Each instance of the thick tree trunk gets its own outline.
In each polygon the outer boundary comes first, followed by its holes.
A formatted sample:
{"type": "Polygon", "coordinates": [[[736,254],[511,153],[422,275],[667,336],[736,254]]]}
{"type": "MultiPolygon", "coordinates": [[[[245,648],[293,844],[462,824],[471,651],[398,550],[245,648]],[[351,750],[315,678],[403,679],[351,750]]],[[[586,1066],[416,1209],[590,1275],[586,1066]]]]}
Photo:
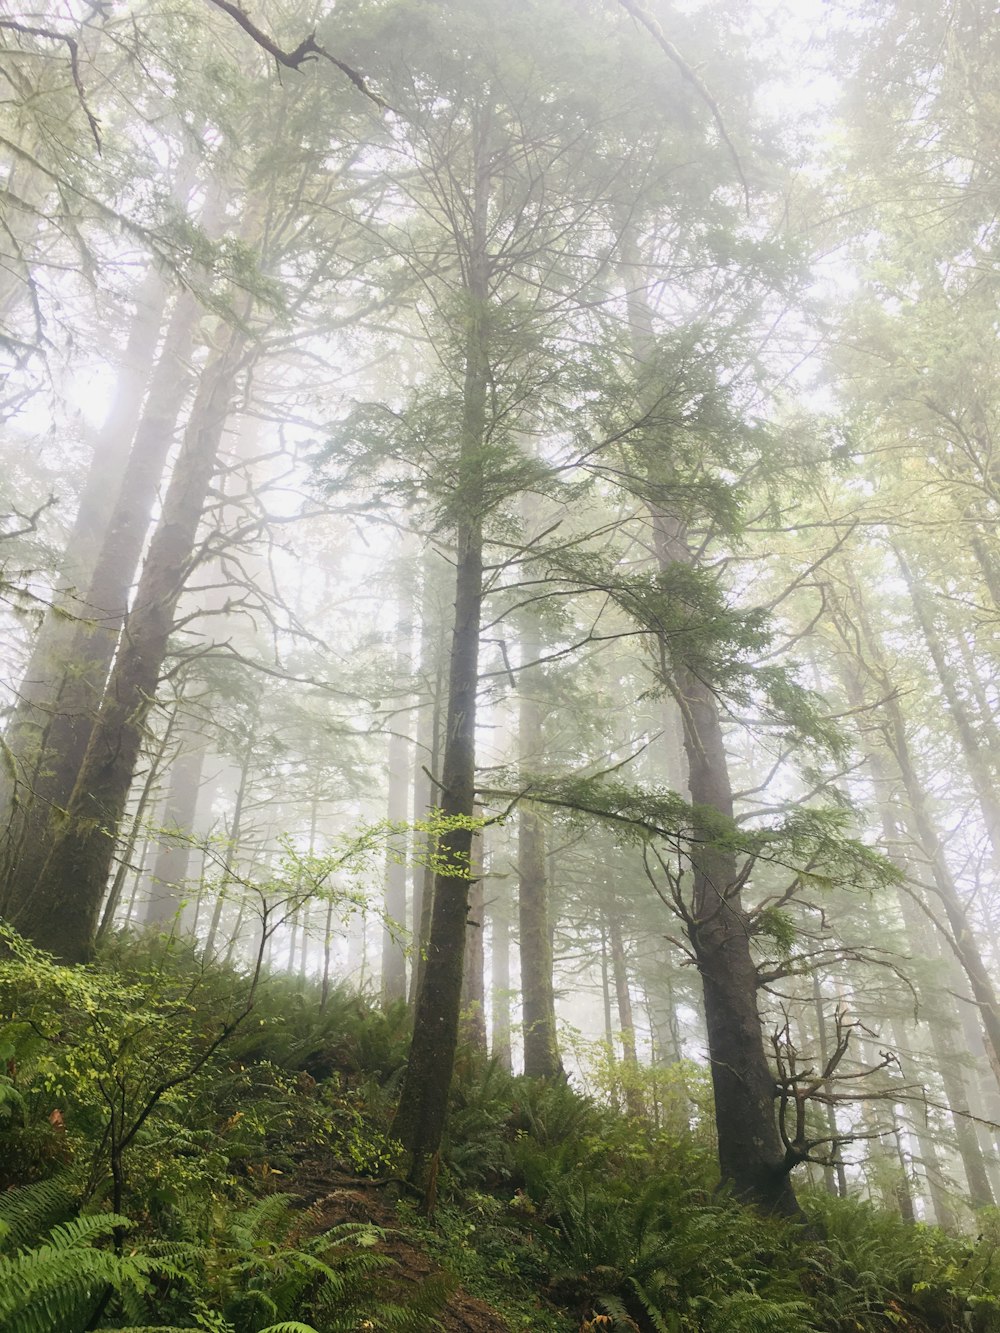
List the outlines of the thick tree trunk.
{"type": "MultiPolygon", "coordinates": [[[[691,922],[687,928],[702,980],[721,1174],[738,1195],[778,1213],[797,1216],[798,1208],[788,1174],[795,1161],[787,1159],[775,1121],[775,1080],[766,1056],[757,999],[758,974],[751,955],[748,922],[741,902],[739,868],[733,853],[713,845],[710,829],[701,838],[696,827],[692,856],[694,879],[691,922]]],[[[682,667],[676,677],[683,715],[691,801],[733,817],[732,796],[717,701],[706,684],[682,667]]]]}
{"type": "Polygon", "coordinates": [[[44,739],[66,671],[74,663],[73,644],[81,619],[91,614],[86,594],[116,502],[118,483],[125,471],[156,346],[168,293],[155,270],[144,281],[136,298],[136,314],[131,327],[112,404],[98,438],[62,562],[63,588],[55,593],[53,608],[45,617],[30,654],[4,738],[5,762],[0,768],[0,907],[6,900],[6,874],[23,844],[22,814],[31,806],[43,757],[44,739]]]}
{"type": "Polygon", "coordinates": [[[12,916],[32,893],[63,811],[77,783],[124,622],[129,597],[177,421],[189,384],[186,368],[198,307],[192,296],[182,295],[172,316],[127,463],[118,496],[85,596],[78,599],[85,621],[77,621],[62,662],[50,664],[63,675],[48,709],[49,719],[40,741],[29,801],[23,802],[18,818],[11,822],[6,885],[7,908],[12,916]]]}
{"type": "Polygon", "coordinates": [[[112,675],[72,796],[36,884],[14,905],[13,923],[36,944],[71,962],[88,958],[92,950],[96,920],[113,855],[115,841],[167,649],[175,608],[188,574],[199,523],[216,462],[246,335],[229,329],[218,352],[203,374],[189,423],[146,560],[112,675]]]}
{"type": "MultiPolygon", "coordinates": [[[[733,853],[713,844],[711,829],[695,827],[691,855],[693,883],[687,929],[701,977],[714,1095],[721,1177],[736,1193],[768,1211],[797,1216],[799,1211],[789,1177],[796,1160],[786,1152],[778,1131],[775,1112],[776,1086],[766,1055],[758,1003],[758,976],[751,953],[748,919],[742,905],[740,868],[733,853]]],[[[664,657],[672,663],[671,691],[679,707],[691,803],[733,817],[733,797],[718,701],[709,685],[683,662],[684,642],[664,642],[664,657]]],[[[623,235],[622,254],[626,269],[628,319],[633,349],[641,378],[651,363],[655,342],[653,318],[644,287],[637,277],[644,271],[633,233],[628,228],[623,235]]],[[[689,542],[684,519],[654,500],[648,502],[658,567],[665,572],[674,564],[695,565],[698,557],[689,542]]],[[[669,470],[669,444],[664,442],[664,452],[654,484],[669,470]]],[[[658,401],[659,388],[654,382],[645,391],[653,405],[658,401]]]]}

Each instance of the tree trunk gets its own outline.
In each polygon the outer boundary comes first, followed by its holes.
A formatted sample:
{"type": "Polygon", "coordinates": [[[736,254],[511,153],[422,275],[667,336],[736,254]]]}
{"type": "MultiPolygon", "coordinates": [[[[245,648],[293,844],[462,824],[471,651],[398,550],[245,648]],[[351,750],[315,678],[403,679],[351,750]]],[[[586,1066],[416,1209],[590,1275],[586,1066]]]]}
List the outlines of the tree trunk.
{"type": "Polygon", "coordinates": [[[256,736],[257,714],[252,712],[247,739],[239,769],[239,780],[235,794],[233,814],[228,833],[223,873],[221,877],[203,955],[210,960],[215,957],[217,940],[229,885],[241,835],[243,815],[248,790],[256,736]]]}
{"type": "MultiPolygon", "coordinates": [[[[842,1198],[847,1198],[847,1180],[840,1145],[835,1142],[840,1133],[837,1119],[835,1103],[831,1100],[826,1103],[827,1128],[832,1141],[829,1160],[824,1165],[824,1182],[829,1193],[837,1195],[842,1198]]],[[[818,972],[814,970],[812,974],[812,995],[821,1065],[825,1068],[831,1055],[821,985],[818,972]]],[[[833,1091],[832,1084],[826,1083],[823,1090],[828,1094],[833,1091]]]]}
{"type": "Polygon", "coordinates": [[[412,1042],[393,1130],[409,1154],[411,1181],[425,1190],[425,1207],[433,1207],[436,1157],[441,1143],[458,1038],[472,843],[471,819],[475,808],[475,737],[483,580],[484,470],[483,452],[490,374],[486,312],[488,293],[486,245],[489,184],[489,158],[483,134],[477,134],[473,213],[468,262],[464,386],[456,503],[455,600],[442,776],[441,810],[456,825],[445,830],[440,840],[441,866],[435,876],[427,963],[417,999],[412,1042]]]}
{"type": "MultiPolygon", "coordinates": [[[[545,827],[536,809],[524,801],[518,808],[517,874],[518,878],[518,915],[525,1075],[538,1078],[564,1078],[558,1045],[553,979],[553,963],[546,868],[545,827]]],[[[521,670],[518,680],[518,751],[521,770],[539,766],[543,741],[543,720],[541,706],[532,689],[538,677],[523,665],[539,657],[539,641],[536,620],[525,618],[521,636],[521,670]]]]}
{"type": "Polygon", "coordinates": [[[494,891],[488,902],[490,924],[491,992],[492,1016],[490,1049],[494,1060],[510,1074],[512,1067],[510,999],[511,990],[510,924],[510,907],[506,883],[498,878],[494,883],[494,891]]]}
{"type": "Polygon", "coordinates": [[[155,350],[167,294],[159,275],[152,270],[136,295],[136,309],[110,411],[100,431],[62,562],[62,577],[68,584],[55,594],[54,603],[36,636],[4,737],[5,763],[0,766],[0,828],[2,832],[0,907],[6,902],[7,869],[16,859],[24,838],[20,827],[22,811],[31,805],[42,757],[44,738],[62,681],[74,660],[72,646],[81,618],[89,614],[86,593],[117,500],[116,480],[124,475],[155,350]]]}
{"type": "Polygon", "coordinates": [[[206,749],[202,738],[195,738],[174,759],[170,772],[170,781],[164,815],[160,846],[152,873],[152,891],[146,910],[145,924],[158,929],[174,921],[186,892],[194,826],[206,749]]]}
{"type": "Polygon", "coordinates": [[[484,850],[482,830],[477,830],[473,836],[471,872],[473,877],[470,883],[461,1004],[463,1015],[461,1033],[462,1041],[485,1055],[487,1048],[487,1035],[485,1013],[485,957],[484,934],[485,897],[484,874],[484,850]]]}
{"type": "MultiPolygon", "coordinates": [[[[439,621],[434,593],[437,581],[432,579],[432,559],[429,554],[424,561],[421,616],[421,675],[424,682],[417,727],[414,785],[414,819],[426,818],[438,805],[442,739],[441,735],[445,685],[443,648],[440,641],[439,621]]],[[[413,950],[409,1002],[414,1007],[422,980],[429,937],[433,900],[435,837],[428,832],[414,842],[420,847],[423,863],[413,865],[413,950]]]]}
{"type": "Polygon", "coordinates": [[[1000,801],[996,793],[996,775],[989,756],[976,736],[976,729],[956,687],[954,672],[949,666],[926,594],[901,552],[896,548],[895,554],[909,591],[915,615],[936,670],[940,686],[952,720],[975,793],[980,806],[994,856],[994,864],[1000,864],[1000,801]]]}
{"type": "MultiPolygon", "coordinates": [[[[742,905],[740,868],[732,851],[713,845],[711,829],[695,824],[691,855],[693,878],[688,932],[701,977],[714,1095],[720,1169],[723,1181],[732,1185],[734,1192],[767,1210],[794,1216],[799,1212],[788,1174],[796,1162],[785,1153],[775,1119],[776,1084],[766,1056],[757,999],[758,977],[750,949],[749,925],[742,905]]],[[[691,802],[733,818],[732,788],[720,716],[720,704],[708,683],[684,663],[682,640],[666,640],[663,645],[664,658],[671,663],[671,691],[679,707],[691,802]]],[[[653,318],[644,287],[636,276],[644,271],[634,237],[628,228],[623,234],[622,255],[626,267],[627,305],[631,342],[641,378],[649,364],[655,344],[653,318]]],[[[647,503],[652,523],[654,551],[661,572],[678,563],[692,568],[698,562],[682,517],[653,499],[647,503]]],[[[669,467],[669,443],[664,441],[661,469],[669,467]]],[[[660,389],[653,383],[647,392],[655,403],[660,389]]]]}
{"type": "MultiPolygon", "coordinates": [[[[407,833],[392,836],[387,848],[383,900],[386,922],[383,929],[381,970],[382,974],[382,1001],[387,1006],[406,999],[406,949],[404,935],[407,917],[407,833]]],[[[407,733],[412,710],[407,707],[393,714],[388,745],[388,772],[387,817],[391,824],[404,825],[409,817],[410,784],[410,743],[407,733]]],[[[401,597],[397,622],[398,645],[395,674],[400,684],[408,680],[411,669],[410,637],[412,632],[413,594],[401,597]]]]}
{"type": "MultiPolygon", "coordinates": [[[[96,937],[97,944],[110,932],[132,861],[139,835],[143,828],[145,813],[157,784],[162,764],[171,740],[178,713],[176,707],[171,715],[163,736],[150,764],[135,811],[128,839],[119,860],[119,865],[104,905],[96,937]]],[[[149,843],[147,834],[140,864],[144,862],[149,843]]]]}
{"type": "Polygon", "coordinates": [[[49,721],[40,739],[30,795],[11,825],[5,896],[11,916],[33,894],[40,870],[79,777],[126,614],[129,594],[137,569],[178,416],[188,392],[187,364],[198,307],[193,297],[182,294],[171,319],[127,463],[118,496],[85,596],[78,599],[79,613],[88,619],[76,622],[62,661],[49,664],[63,675],[48,707],[49,721]]]}
{"type": "MultiPolygon", "coordinates": [[[[942,907],[949,927],[946,937],[966,975],[979,1011],[989,1060],[995,1078],[1000,1086],[1000,1006],[980,946],[948,864],[930,810],[927,798],[912,759],[903,714],[884,667],[880,642],[872,627],[860,593],[854,589],[855,618],[861,630],[869,663],[875,672],[885,724],[883,729],[887,746],[895,761],[907,799],[914,836],[928,863],[933,891],[942,907]]],[[[857,699],[865,698],[861,679],[856,678],[848,683],[857,699]]]]}
{"type": "Polygon", "coordinates": [[[36,884],[15,906],[13,923],[36,944],[71,962],[90,957],[97,917],[132,776],[144,737],[145,719],[154,700],[172,626],[175,608],[189,571],[199,523],[216,461],[247,335],[234,328],[225,333],[222,346],[202,375],[191,417],[143,568],[133,610],[124,629],[122,643],[73,793],[36,884]]]}

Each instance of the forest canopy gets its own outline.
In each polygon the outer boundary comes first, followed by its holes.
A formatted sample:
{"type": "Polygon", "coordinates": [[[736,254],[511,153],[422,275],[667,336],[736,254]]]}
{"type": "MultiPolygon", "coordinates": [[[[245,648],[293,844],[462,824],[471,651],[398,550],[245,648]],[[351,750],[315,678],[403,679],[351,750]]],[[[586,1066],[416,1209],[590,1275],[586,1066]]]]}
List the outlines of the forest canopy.
{"type": "MultiPolygon", "coordinates": [[[[174,1280],[160,1251],[127,1248],[128,1227],[181,1243],[152,1201],[149,1138],[158,1124],[189,1126],[193,1196],[226,1161],[205,1165],[198,1097],[233,1131],[236,1071],[264,1069],[273,1105],[304,1101],[295,1135],[331,1143],[361,1176],[390,1177],[426,1220],[469,1188],[512,1190],[569,1244],[572,1189],[542,1164],[545,1116],[597,1116],[584,1136],[636,1135],[660,1184],[690,1167],[709,1219],[749,1255],[810,1220],[809,1236],[836,1235],[855,1199],[878,1206],[866,1224],[985,1236],[1000,1195],[1000,796],[997,292],[1000,23],[984,0],[754,0],[346,0],[247,7],[224,0],[47,0],[29,13],[0,6],[0,634],[0,1135],[11,1155],[0,1188],[44,1192],[37,1228],[0,1218],[0,1275],[56,1224],[63,1251],[88,1255],[78,1327],[151,1327],[147,1293],[174,1280]],[[539,1152],[479,1177],[457,1149],[475,1068],[509,1080],[508,1130],[523,1112],[539,1152]]],[[[377,1241],[345,1218],[305,1239],[276,1203],[252,1221],[303,1278],[285,1304],[176,1305],[185,1327],[264,1329],[357,1324],[351,1255],[377,1241]]],[[[582,1318],[660,1329],[818,1328],[807,1291],[748,1285],[761,1322],[703,1292],[697,1315],[640,1265],[640,1245],[609,1289],[564,1300],[582,1318]]],[[[977,1281],[907,1327],[951,1327],[1000,1305],[991,1258],[955,1258],[977,1281]]],[[[420,1328],[446,1293],[432,1282],[410,1311],[420,1328]]],[[[241,1245],[237,1214],[211,1242],[231,1259],[241,1245]]]]}

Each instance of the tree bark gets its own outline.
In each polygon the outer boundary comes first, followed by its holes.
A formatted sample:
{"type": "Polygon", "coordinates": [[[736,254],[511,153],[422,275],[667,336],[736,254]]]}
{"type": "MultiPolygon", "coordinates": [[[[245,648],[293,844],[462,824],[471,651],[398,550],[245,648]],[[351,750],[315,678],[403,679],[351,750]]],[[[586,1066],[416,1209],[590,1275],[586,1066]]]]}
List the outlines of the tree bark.
{"type": "Polygon", "coordinates": [[[512,1069],[510,995],[511,991],[510,920],[510,906],[505,882],[498,879],[494,883],[494,891],[488,902],[490,924],[491,994],[492,1016],[490,1050],[493,1058],[508,1074],[512,1069]]]}
{"type": "Polygon", "coordinates": [[[132,776],[144,736],[146,717],[153,703],[178,600],[190,568],[199,523],[214,469],[247,335],[234,328],[223,335],[222,345],[202,376],[190,420],[143,568],[133,610],[124,629],[120,651],[68,806],[36,884],[16,905],[12,914],[15,926],[36,944],[70,963],[87,959],[92,951],[97,917],[132,776]]]}
{"type": "Polygon", "coordinates": [[[170,769],[170,780],[163,820],[160,845],[153,868],[151,894],[146,907],[145,925],[158,929],[174,921],[186,892],[194,826],[206,749],[202,738],[194,738],[174,759],[170,769]]]}
{"type": "Polygon", "coordinates": [[[178,300],[152,380],[112,515],[84,597],[78,598],[79,614],[87,618],[77,621],[61,662],[50,664],[62,677],[48,707],[49,720],[40,740],[30,793],[11,825],[5,888],[8,910],[13,916],[32,893],[58,825],[79,777],[126,615],[129,596],[179,414],[189,387],[186,365],[198,309],[194,298],[184,293],[178,300]]]}
{"type": "MultiPolygon", "coordinates": [[[[537,1078],[564,1078],[558,1043],[553,980],[553,964],[546,865],[545,827],[536,809],[523,801],[518,810],[517,871],[518,883],[518,917],[525,1075],[537,1078]]],[[[539,766],[543,741],[543,718],[541,706],[536,696],[537,672],[522,668],[518,678],[518,759],[522,770],[539,766]]],[[[521,664],[538,659],[540,647],[536,620],[526,615],[521,626],[521,664]]]]}
{"type": "Polygon", "coordinates": [[[46,615],[31,650],[4,738],[5,763],[0,768],[0,908],[5,904],[7,872],[23,842],[22,814],[32,803],[43,755],[45,736],[61,685],[74,660],[73,643],[81,619],[90,614],[86,593],[113,513],[118,492],[115,483],[125,472],[159,334],[168,293],[160,277],[153,269],[140,288],[111,408],[98,437],[62,562],[63,588],[56,591],[53,607],[46,615]]]}
{"type": "Polygon", "coordinates": [[[484,932],[485,900],[484,871],[484,841],[482,831],[478,829],[473,835],[470,890],[463,967],[462,1006],[463,1015],[461,1031],[462,1040],[473,1049],[485,1054],[487,1049],[487,1036],[485,1012],[485,955],[484,932]]]}
{"type": "Polygon", "coordinates": [[[483,452],[490,376],[487,314],[488,278],[486,247],[490,169],[485,134],[475,132],[473,208],[465,295],[468,309],[464,353],[463,405],[457,478],[454,623],[450,656],[441,804],[443,816],[456,822],[440,838],[441,867],[435,875],[427,961],[416,1005],[413,1036],[394,1127],[410,1158],[409,1180],[425,1190],[425,1206],[432,1208],[436,1160],[442,1137],[458,1038],[472,843],[472,819],[475,806],[475,737],[483,580],[484,478],[483,452]]]}
{"type": "MultiPolygon", "coordinates": [[[[387,1006],[406,999],[406,949],[404,937],[407,917],[407,872],[406,857],[408,834],[393,835],[387,849],[383,901],[386,923],[383,928],[381,970],[381,988],[383,1004],[387,1006]]],[[[409,817],[410,785],[410,743],[407,733],[412,710],[407,707],[392,716],[387,759],[388,771],[387,818],[393,824],[404,825],[409,817]]],[[[411,668],[410,636],[413,607],[412,595],[404,595],[400,600],[396,631],[399,643],[395,673],[397,681],[401,683],[408,679],[411,668]]]]}
{"type": "MultiPolygon", "coordinates": [[[[742,904],[740,868],[733,852],[713,844],[711,829],[699,827],[696,820],[690,855],[693,879],[687,930],[701,977],[714,1096],[720,1172],[736,1193],[768,1211],[797,1216],[799,1212],[789,1175],[794,1166],[781,1142],[775,1118],[776,1083],[766,1056],[758,1004],[758,976],[751,953],[749,924],[742,904]]],[[[671,663],[671,691],[679,707],[691,802],[733,818],[732,790],[718,701],[709,684],[685,663],[683,641],[664,641],[664,658],[671,663]]],[[[621,245],[628,286],[626,298],[631,341],[640,376],[646,375],[655,343],[652,313],[644,287],[635,277],[644,271],[633,235],[627,228],[621,245]]],[[[695,567],[698,557],[688,538],[684,517],[655,501],[648,501],[657,564],[664,573],[675,563],[695,567]]],[[[669,468],[669,443],[664,441],[662,469],[669,468]]],[[[659,389],[653,383],[645,390],[655,404],[659,389]]]]}

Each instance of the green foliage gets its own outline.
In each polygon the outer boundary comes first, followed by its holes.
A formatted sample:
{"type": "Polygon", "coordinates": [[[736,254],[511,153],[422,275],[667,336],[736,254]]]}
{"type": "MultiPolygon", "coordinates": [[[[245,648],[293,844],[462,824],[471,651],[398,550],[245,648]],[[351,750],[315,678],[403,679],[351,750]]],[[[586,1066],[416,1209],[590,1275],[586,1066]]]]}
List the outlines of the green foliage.
{"type": "Polygon", "coordinates": [[[112,1214],[78,1217],[53,1229],[42,1245],[22,1250],[12,1256],[0,1255],[0,1322],[6,1333],[73,1333],[93,1326],[91,1322],[110,1289],[133,1321],[141,1317],[145,1298],[153,1294],[152,1274],[174,1271],[171,1265],[149,1256],[118,1253],[97,1247],[96,1242],[130,1227],[129,1219],[112,1214]]]}
{"type": "MultiPolygon", "coordinates": [[[[8,1078],[19,1093],[15,1115],[45,1122],[56,1103],[66,1121],[64,1135],[82,1167],[0,1193],[0,1311],[4,1329],[57,1333],[94,1328],[250,1333],[288,1329],[351,1333],[362,1327],[413,1333],[433,1327],[453,1278],[506,1313],[511,1325],[560,1333],[583,1319],[592,1330],[668,1333],[881,1333],[893,1326],[953,1333],[1000,1329],[1000,1230],[989,1213],[974,1244],[854,1202],[806,1195],[812,1231],[759,1215],[716,1193],[709,1077],[703,1067],[683,1062],[654,1070],[628,1069],[600,1044],[576,1050],[594,1097],[583,1096],[568,1084],[510,1077],[498,1064],[460,1052],[434,1224],[402,1211],[419,1241],[450,1273],[404,1289],[383,1249],[384,1233],[367,1223],[346,1222],[317,1235],[309,1213],[291,1196],[265,1193],[278,1180],[293,1186],[300,1163],[320,1152],[350,1172],[392,1172],[394,1151],[385,1135],[393,1080],[405,1039],[404,1013],[379,1014],[345,991],[331,991],[325,1011],[308,988],[284,979],[264,983],[253,1023],[223,1058],[213,1062],[159,1104],[134,1142],[127,1194],[132,1221],[107,1213],[80,1216],[81,1198],[93,1191],[100,1104],[91,1091],[99,1071],[86,1065],[108,1050],[85,1040],[87,1022],[61,1011],[66,1002],[101,1007],[140,977],[159,976],[157,996],[189,994],[188,1031],[211,1032],[232,1000],[229,972],[208,975],[186,951],[116,944],[110,971],[79,969],[72,980],[23,960],[26,1008],[9,1013],[4,1033],[16,1056],[8,1078]],[[69,1040],[54,1040],[57,1019],[69,1040]],[[29,1011],[43,1039],[23,1019],[29,1011]]],[[[756,922],[758,936],[780,946],[789,934],[780,909],[756,922]]]]}
{"type": "Polygon", "coordinates": [[[57,1224],[68,1221],[78,1209],[79,1187],[67,1174],[23,1186],[8,1189],[0,1193],[0,1249],[15,1250],[31,1243],[39,1236],[57,1224]]]}
{"type": "Polygon", "coordinates": [[[842,1200],[823,1193],[804,1194],[803,1204],[810,1218],[822,1228],[823,1243],[811,1257],[836,1302],[836,1319],[830,1325],[843,1330],[884,1320],[898,1324],[903,1310],[932,1328],[974,1328],[993,1330],[1000,1328],[1000,1235],[995,1214],[987,1211],[980,1220],[981,1232],[974,1242],[951,1236],[932,1226],[906,1224],[899,1216],[858,1200],[842,1200]]]}
{"type": "Polygon", "coordinates": [[[383,1233],[370,1225],[347,1223],[312,1237],[303,1236],[303,1217],[294,1210],[292,1196],[270,1195],[232,1214],[209,1248],[190,1246],[185,1257],[194,1275],[194,1288],[199,1294],[192,1311],[208,1307],[221,1316],[219,1330],[254,1333],[302,1314],[323,1333],[337,1333],[358,1328],[367,1318],[375,1328],[413,1330],[438,1306],[444,1293],[441,1283],[430,1283],[405,1302],[393,1297],[391,1278],[394,1262],[376,1248],[383,1233]]]}
{"type": "Polygon", "coordinates": [[[78,1217],[55,1228],[43,1242],[8,1257],[0,1254],[0,1320],[6,1333],[71,1333],[91,1327],[121,1327],[116,1310],[131,1324],[147,1328],[152,1311],[171,1315],[171,1328],[200,1328],[212,1333],[274,1333],[280,1329],[307,1329],[314,1333],[348,1333],[360,1327],[409,1333],[436,1327],[435,1314],[450,1288],[447,1277],[430,1278],[403,1299],[394,1289],[394,1262],[376,1249],[383,1234],[375,1227],[350,1222],[311,1237],[302,1235],[302,1216],[293,1210],[290,1196],[270,1195],[231,1214],[221,1229],[195,1243],[141,1242],[126,1253],[101,1247],[100,1242],[134,1227],[127,1218],[111,1214],[78,1217]],[[93,1323],[106,1307],[109,1322],[93,1323]]]}

